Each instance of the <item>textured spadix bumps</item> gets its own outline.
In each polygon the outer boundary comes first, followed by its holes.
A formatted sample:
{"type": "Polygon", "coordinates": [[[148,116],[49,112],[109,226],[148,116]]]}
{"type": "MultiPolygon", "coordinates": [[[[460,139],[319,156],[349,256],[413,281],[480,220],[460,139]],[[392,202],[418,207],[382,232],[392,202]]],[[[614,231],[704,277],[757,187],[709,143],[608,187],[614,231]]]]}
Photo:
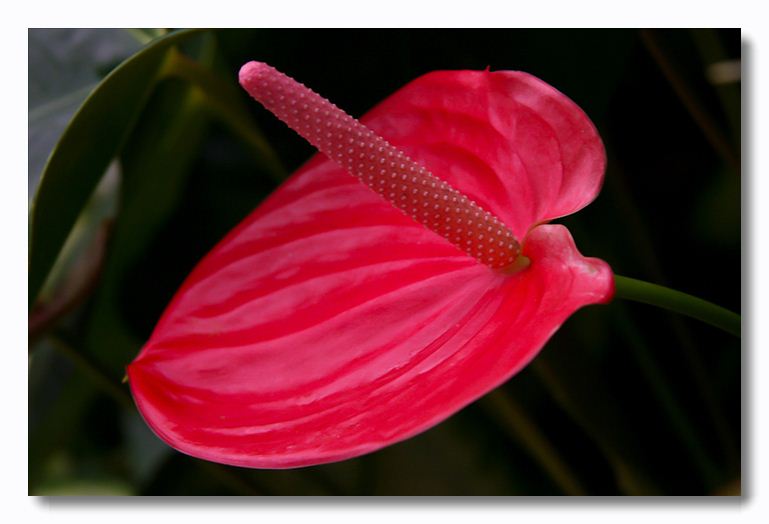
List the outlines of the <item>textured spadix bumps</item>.
{"type": "Polygon", "coordinates": [[[138,408],[154,431],[174,448],[201,458],[243,466],[277,468],[302,466],[354,457],[409,437],[436,424],[512,376],[536,355],[553,332],[579,307],[609,300],[614,289],[611,271],[603,261],[580,256],[566,228],[543,223],[580,209],[597,195],[603,178],[604,151],[593,125],[573,102],[540,80],[520,72],[442,71],[420,77],[393,94],[357,122],[263,64],[249,63],[240,72],[244,88],[322,150],[286,182],[204,258],[181,287],[137,359],[127,369],[138,408]],[[519,238],[520,254],[532,262],[516,273],[498,270],[518,254],[518,243],[499,244],[499,238],[519,238]],[[472,216],[474,229],[456,232],[454,226],[472,216]],[[490,232],[503,253],[484,240],[490,232]],[[434,208],[441,200],[460,205],[434,208]],[[431,215],[419,210],[434,201],[431,215]]]}
{"type": "Polygon", "coordinates": [[[501,268],[511,265],[518,255],[519,245],[508,228],[496,217],[442,180],[436,177],[392,145],[330,102],[306,87],[264,63],[250,62],[240,70],[240,81],[248,93],[323,153],[395,206],[420,223],[455,244],[458,248],[493,268],[501,268]]]}

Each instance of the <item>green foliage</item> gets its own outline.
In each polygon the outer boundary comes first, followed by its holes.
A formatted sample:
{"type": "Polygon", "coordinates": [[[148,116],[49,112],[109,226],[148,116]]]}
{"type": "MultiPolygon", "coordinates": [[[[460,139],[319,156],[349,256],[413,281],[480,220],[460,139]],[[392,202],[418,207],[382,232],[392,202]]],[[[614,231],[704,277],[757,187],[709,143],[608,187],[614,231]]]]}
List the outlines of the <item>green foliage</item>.
{"type": "Polygon", "coordinates": [[[144,103],[162,74],[168,51],[174,44],[190,36],[191,32],[182,32],[165,37],[132,57],[109,74],[88,97],[75,115],[54,149],[45,166],[40,184],[32,203],[30,235],[29,302],[33,303],[74,223],[110,163],[129,134],[144,103]]]}

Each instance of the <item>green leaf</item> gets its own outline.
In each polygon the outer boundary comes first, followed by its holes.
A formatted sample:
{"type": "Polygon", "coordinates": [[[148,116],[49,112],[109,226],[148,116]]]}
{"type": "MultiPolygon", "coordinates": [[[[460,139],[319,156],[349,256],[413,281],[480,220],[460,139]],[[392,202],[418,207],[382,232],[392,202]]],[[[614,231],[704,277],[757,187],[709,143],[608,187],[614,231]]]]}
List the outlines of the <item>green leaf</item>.
{"type": "Polygon", "coordinates": [[[131,28],[126,30],[139,42],[143,44],[147,44],[153,40],[168,34],[168,29],[156,28],[131,28]]]}
{"type": "Polygon", "coordinates": [[[140,49],[141,45],[123,29],[29,29],[28,34],[28,91],[29,95],[28,128],[28,192],[30,199],[35,191],[47,159],[75,112],[98,83],[104,73],[140,49]]]}
{"type": "Polygon", "coordinates": [[[162,73],[168,49],[196,32],[190,30],[178,32],[160,39],[127,60],[108,75],[89,96],[75,115],[49,158],[42,175],[42,180],[32,203],[30,215],[29,293],[29,306],[33,304],[79,214],[111,161],[115,157],[132,128],[137,116],[162,73]]]}
{"type": "Polygon", "coordinates": [[[648,467],[653,461],[640,441],[633,418],[629,420],[617,392],[618,387],[612,385],[606,372],[607,356],[597,348],[607,349],[608,340],[601,340],[609,330],[607,312],[600,308],[589,308],[578,313],[579,322],[573,321],[567,322],[533,363],[532,368],[543,382],[556,402],[561,406],[595,443],[613,469],[617,486],[625,495],[656,495],[660,492],[648,467]]]}
{"type": "Polygon", "coordinates": [[[93,401],[98,392],[81,370],[68,368],[66,361],[49,345],[37,349],[30,361],[30,411],[28,449],[28,488],[30,494],[37,494],[37,489],[46,479],[51,457],[63,449],[68,449],[83,426],[87,408],[93,401]],[[38,375],[38,379],[33,382],[32,377],[38,375]],[[54,369],[56,374],[52,373],[48,369],[54,369]],[[51,375],[57,380],[50,380],[51,375]]]}
{"type": "Polygon", "coordinates": [[[243,92],[237,85],[233,78],[223,78],[208,68],[178,52],[170,54],[166,71],[169,77],[176,77],[187,81],[197,89],[202,96],[202,100],[211,115],[225,124],[232,133],[244,143],[258,164],[266,170],[272,180],[279,183],[283,181],[287,175],[285,168],[275,152],[256,126],[249,114],[248,108],[244,102],[243,92]]]}
{"type": "MultiPolygon", "coordinates": [[[[135,356],[146,334],[137,328],[125,306],[126,283],[130,281],[130,273],[140,262],[153,259],[151,244],[183,200],[186,182],[196,159],[207,124],[207,113],[202,102],[202,96],[186,82],[164,76],[142,111],[133,131],[122,148],[120,156],[123,173],[119,214],[114,225],[109,254],[101,278],[100,284],[93,298],[93,309],[86,325],[85,349],[93,358],[102,363],[115,379],[122,377],[125,365],[135,356]]],[[[141,285],[156,289],[162,287],[155,271],[141,275],[141,285]]],[[[149,311],[151,299],[147,296],[141,305],[142,313],[149,311]]]]}
{"type": "Polygon", "coordinates": [[[137,411],[126,412],[122,414],[121,421],[125,444],[126,461],[133,480],[140,485],[148,483],[174,451],[153,433],[137,411]]]}
{"type": "Polygon", "coordinates": [[[34,494],[44,496],[86,496],[90,497],[101,496],[129,496],[134,494],[131,486],[119,479],[87,479],[71,478],[39,487],[41,488],[34,494]]]}

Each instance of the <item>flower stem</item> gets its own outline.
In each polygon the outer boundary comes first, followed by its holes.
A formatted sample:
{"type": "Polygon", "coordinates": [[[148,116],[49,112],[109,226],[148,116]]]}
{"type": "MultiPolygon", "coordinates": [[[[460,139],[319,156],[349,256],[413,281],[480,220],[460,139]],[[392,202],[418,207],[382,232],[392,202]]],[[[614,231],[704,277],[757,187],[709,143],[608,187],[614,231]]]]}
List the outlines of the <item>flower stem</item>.
{"type": "Polygon", "coordinates": [[[741,337],[741,316],[724,308],[694,296],[659,285],[615,274],[616,297],[635,301],[656,306],[691,317],[719,328],[737,337],[741,337]]]}
{"type": "Polygon", "coordinates": [[[518,441],[542,467],[550,476],[554,482],[566,495],[575,496],[583,496],[588,492],[582,485],[575,474],[534,420],[530,418],[523,407],[512,396],[505,393],[501,387],[484,397],[479,405],[493,416],[501,423],[506,432],[518,441]]]}

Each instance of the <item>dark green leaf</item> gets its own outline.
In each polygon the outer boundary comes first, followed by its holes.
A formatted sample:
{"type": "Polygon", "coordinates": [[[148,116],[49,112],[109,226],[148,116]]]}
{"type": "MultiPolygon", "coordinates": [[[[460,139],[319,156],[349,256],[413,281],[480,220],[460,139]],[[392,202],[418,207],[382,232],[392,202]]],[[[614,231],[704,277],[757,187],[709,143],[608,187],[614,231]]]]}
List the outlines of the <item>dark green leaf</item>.
{"type": "Polygon", "coordinates": [[[192,31],[182,31],[158,40],[122,64],[106,77],[90,95],[73,118],[47,162],[39,188],[33,200],[30,219],[29,288],[29,306],[33,304],[48,274],[74,223],[110,162],[114,158],[131,129],[140,110],[160,77],[168,49],[191,35],[192,31]]]}
{"type": "MultiPolygon", "coordinates": [[[[92,312],[86,327],[85,349],[95,359],[103,363],[116,380],[123,376],[124,368],[136,354],[147,333],[142,331],[126,312],[124,296],[129,273],[136,267],[156,259],[151,248],[153,242],[183,199],[186,180],[199,153],[199,146],[207,123],[206,112],[198,92],[186,83],[175,79],[168,79],[161,82],[148,101],[121,153],[123,172],[119,214],[114,226],[110,252],[104,268],[100,285],[95,294],[92,312]]],[[[151,306],[153,291],[163,290],[157,270],[141,275],[139,286],[146,292],[141,301],[141,313],[155,312],[151,306]]],[[[175,280],[173,286],[181,284],[175,280]]]]}

